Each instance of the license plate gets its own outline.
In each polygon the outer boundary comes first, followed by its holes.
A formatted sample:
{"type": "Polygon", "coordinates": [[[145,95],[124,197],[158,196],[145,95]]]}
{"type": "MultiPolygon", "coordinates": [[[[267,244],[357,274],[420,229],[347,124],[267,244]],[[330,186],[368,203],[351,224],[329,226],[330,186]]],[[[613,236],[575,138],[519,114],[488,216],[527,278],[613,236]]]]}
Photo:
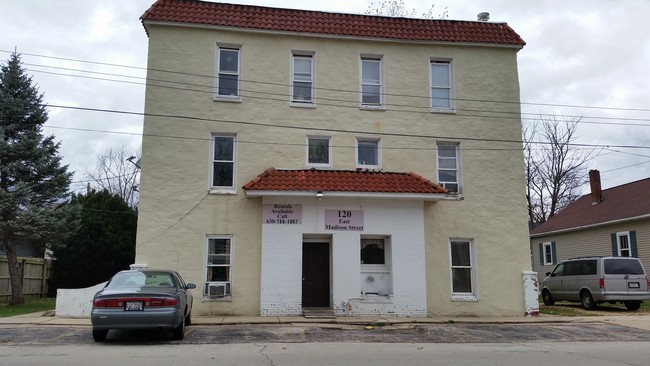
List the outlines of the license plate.
{"type": "Polygon", "coordinates": [[[128,301],[130,302],[126,302],[125,309],[127,311],[142,311],[143,309],[143,305],[141,301],[128,301]]]}
{"type": "Polygon", "coordinates": [[[629,288],[639,288],[640,286],[641,285],[637,282],[629,282],[628,285],[629,288]]]}

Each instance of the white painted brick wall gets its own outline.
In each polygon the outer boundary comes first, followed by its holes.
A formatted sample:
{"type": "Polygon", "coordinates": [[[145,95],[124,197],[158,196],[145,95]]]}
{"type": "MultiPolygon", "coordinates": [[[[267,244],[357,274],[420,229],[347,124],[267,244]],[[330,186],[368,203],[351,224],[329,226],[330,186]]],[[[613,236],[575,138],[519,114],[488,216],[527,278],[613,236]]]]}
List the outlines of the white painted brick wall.
{"type": "Polygon", "coordinates": [[[403,316],[426,316],[426,297],[423,210],[421,203],[354,200],[354,205],[348,201],[323,199],[322,201],[298,199],[292,201],[267,199],[264,203],[285,203],[302,204],[302,225],[263,225],[262,257],[261,300],[260,315],[298,315],[302,313],[301,303],[302,287],[302,252],[303,234],[329,235],[331,239],[331,305],[338,315],[360,315],[379,314],[403,316]],[[362,297],[360,279],[360,239],[362,235],[380,235],[390,237],[392,262],[391,268],[393,297],[362,297]],[[364,232],[330,231],[324,230],[324,213],[326,209],[364,210],[364,232]]]}

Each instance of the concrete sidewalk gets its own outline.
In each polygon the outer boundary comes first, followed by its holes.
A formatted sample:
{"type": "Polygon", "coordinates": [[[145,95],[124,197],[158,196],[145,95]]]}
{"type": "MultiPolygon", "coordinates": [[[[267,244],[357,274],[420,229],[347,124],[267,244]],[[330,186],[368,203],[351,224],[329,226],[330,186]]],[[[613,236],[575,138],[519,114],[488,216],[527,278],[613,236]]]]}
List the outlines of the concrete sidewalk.
{"type": "MultiPolygon", "coordinates": [[[[385,326],[411,324],[559,324],[582,323],[596,323],[601,322],[637,328],[650,331],[650,316],[584,316],[574,317],[549,315],[543,314],[539,316],[529,317],[452,317],[414,318],[402,317],[398,318],[382,317],[282,317],[270,316],[266,317],[254,316],[192,316],[192,325],[221,325],[244,324],[284,324],[307,325],[320,325],[324,327],[334,327],[338,324],[343,325],[380,325],[385,326]]],[[[57,317],[51,312],[39,312],[15,316],[0,318],[0,325],[38,325],[61,326],[91,326],[90,318],[79,318],[57,317]]]]}

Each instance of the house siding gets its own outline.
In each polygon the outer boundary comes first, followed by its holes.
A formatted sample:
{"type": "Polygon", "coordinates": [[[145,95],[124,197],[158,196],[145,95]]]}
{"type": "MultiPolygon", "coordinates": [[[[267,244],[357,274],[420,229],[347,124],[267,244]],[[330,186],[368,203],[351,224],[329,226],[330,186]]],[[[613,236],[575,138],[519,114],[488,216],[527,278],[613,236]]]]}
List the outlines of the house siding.
{"type": "MultiPolygon", "coordinates": [[[[489,140],[521,141],[520,119],[502,117],[519,115],[518,103],[487,105],[481,100],[519,101],[516,49],[332,38],[156,25],[147,27],[149,36],[148,84],[146,94],[141,182],[136,261],[154,267],[174,268],[201,290],[205,274],[205,239],[207,235],[229,235],[233,237],[232,296],[229,301],[195,301],[195,315],[252,315],[283,312],[261,297],[267,293],[265,268],[260,265],[265,258],[264,228],[260,225],[262,198],[247,198],[240,187],[232,195],[208,194],[212,133],[232,133],[237,135],[236,162],[236,188],[241,186],[268,168],[305,169],[305,135],[332,136],[332,169],[356,170],[354,149],[356,137],[380,137],[382,142],[382,167],[383,171],[415,172],[436,182],[436,141],[460,142],[463,201],[424,202],[422,206],[423,245],[425,295],[420,280],[399,290],[415,305],[402,304],[400,315],[468,315],[479,316],[524,315],[523,271],[530,271],[521,143],[497,143],[489,140]],[[476,246],[477,302],[455,302],[451,300],[449,238],[472,239],[476,246]],[[209,90],[214,84],[216,44],[241,45],[241,87],[243,96],[240,103],[216,102],[209,90]],[[289,106],[290,59],[292,50],[315,51],[315,72],[316,108],[293,108],[289,106]],[[429,96],[429,61],[432,57],[452,59],[457,113],[429,113],[429,98],[408,98],[408,94],[429,96]],[[358,95],[353,92],[359,89],[359,60],[361,54],[382,54],[386,111],[359,111],[358,95]],[[156,79],[201,85],[176,89],[156,87],[156,79]],[[480,117],[464,110],[484,110],[490,108],[499,111],[498,118],[480,117]],[[246,96],[253,87],[260,99],[246,96]],[[167,73],[156,70],[173,70],[180,73],[167,73]],[[250,85],[245,80],[264,82],[250,85]],[[178,116],[164,119],[155,115],[178,116]]],[[[333,306],[338,307],[356,291],[357,277],[334,277],[333,306]]],[[[338,246],[334,237],[334,255],[350,265],[343,273],[351,274],[359,264],[348,249],[338,246]]],[[[295,284],[284,283],[293,289],[290,296],[296,299],[295,284]]],[[[297,303],[284,306],[292,314],[297,303]]]]}
{"type": "Polygon", "coordinates": [[[552,241],[556,241],[556,251],[557,263],[570,258],[584,256],[612,256],[611,234],[619,232],[635,231],[638,257],[644,264],[648,270],[650,263],[650,219],[646,219],[601,226],[593,228],[553,235],[541,236],[537,236],[531,239],[531,247],[533,266],[533,270],[538,272],[538,281],[543,280],[546,272],[552,271],[555,265],[547,266],[541,265],[538,246],[542,243],[552,241]]]}

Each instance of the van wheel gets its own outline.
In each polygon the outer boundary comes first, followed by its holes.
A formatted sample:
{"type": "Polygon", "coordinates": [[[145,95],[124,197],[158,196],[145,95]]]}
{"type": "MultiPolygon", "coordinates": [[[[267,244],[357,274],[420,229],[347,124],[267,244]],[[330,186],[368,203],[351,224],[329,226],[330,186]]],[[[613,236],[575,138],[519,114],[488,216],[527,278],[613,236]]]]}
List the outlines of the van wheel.
{"type": "Polygon", "coordinates": [[[625,307],[629,310],[637,310],[640,308],[641,304],[641,302],[639,301],[625,301],[624,303],[625,307]]]}
{"type": "Polygon", "coordinates": [[[596,309],[597,305],[589,291],[585,290],[583,291],[582,291],[580,295],[582,306],[584,309],[588,310],[592,310],[596,309]]]}
{"type": "Polygon", "coordinates": [[[554,305],[555,301],[552,297],[550,291],[546,289],[542,291],[542,296],[543,304],[547,306],[551,306],[554,305]]]}

